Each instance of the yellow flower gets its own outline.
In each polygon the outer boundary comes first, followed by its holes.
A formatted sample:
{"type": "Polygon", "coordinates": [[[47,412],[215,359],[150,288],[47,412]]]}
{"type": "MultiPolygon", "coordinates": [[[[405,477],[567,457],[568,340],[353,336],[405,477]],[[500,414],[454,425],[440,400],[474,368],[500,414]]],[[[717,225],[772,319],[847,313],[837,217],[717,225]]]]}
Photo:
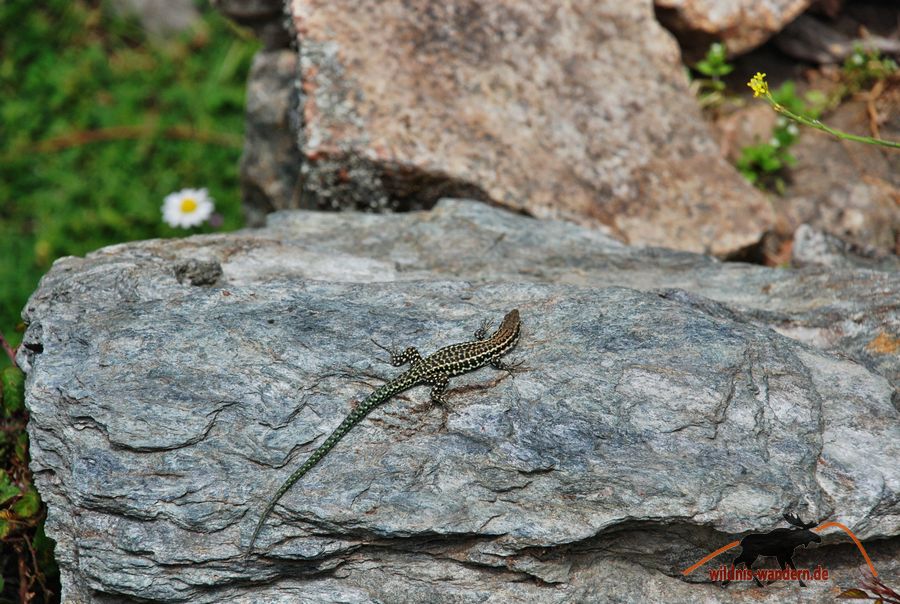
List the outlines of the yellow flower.
{"type": "Polygon", "coordinates": [[[769,96],[769,91],[767,82],[765,81],[766,73],[757,72],[748,83],[748,86],[754,91],[754,98],[760,96],[769,96]]]}

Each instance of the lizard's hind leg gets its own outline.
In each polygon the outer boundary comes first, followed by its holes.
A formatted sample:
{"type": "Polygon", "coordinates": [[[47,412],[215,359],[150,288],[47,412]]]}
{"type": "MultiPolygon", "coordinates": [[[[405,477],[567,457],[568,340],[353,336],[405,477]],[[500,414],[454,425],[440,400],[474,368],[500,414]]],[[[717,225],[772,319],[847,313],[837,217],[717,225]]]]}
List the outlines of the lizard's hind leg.
{"type": "Polygon", "coordinates": [[[415,365],[421,361],[422,361],[422,357],[418,350],[414,347],[407,347],[403,352],[396,355],[392,355],[392,359],[391,361],[394,366],[401,366],[407,364],[415,365]]]}
{"type": "Polygon", "coordinates": [[[433,385],[430,393],[431,401],[436,404],[443,406],[447,403],[443,394],[447,389],[449,381],[449,375],[443,374],[434,377],[430,382],[433,385]]]}
{"type": "Polygon", "coordinates": [[[511,363],[507,363],[501,360],[499,356],[494,358],[489,362],[494,369],[508,371],[509,373],[513,373],[515,369],[516,369],[522,365],[523,361],[520,361],[511,363]]]}

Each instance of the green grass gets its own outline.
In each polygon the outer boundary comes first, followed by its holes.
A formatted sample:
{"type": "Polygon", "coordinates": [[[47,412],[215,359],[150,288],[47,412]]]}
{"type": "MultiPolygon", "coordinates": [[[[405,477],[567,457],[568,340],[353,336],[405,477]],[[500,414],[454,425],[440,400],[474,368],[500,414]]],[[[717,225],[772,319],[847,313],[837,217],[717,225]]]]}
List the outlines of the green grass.
{"type": "MultiPolygon", "coordinates": [[[[160,209],[165,195],[181,188],[204,187],[210,191],[221,219],[220,231],[241,227],[238,164],[242,146],[246,76],[258,43],[206,6],[202,22],[192,31],[172,40],[149,39],[136,22],[113,15],[104,2],[83,0],[0,0],[0,167],[0,330],[14,346],[21,339],[20,312],[41,277],[60,256],[81,255],[108,244],[155,237],[175,237],[214,230],[208,226],[188,231],[165,226],[160,209]]],[[[33,596],[32,603],[60,600],[51,542],[43,535],[43,505],[39,507],[27,463],[26,411],[20,400],[23,384],[4,353],[0,352],[0,411],[0,519],[0,604],[33,596]]]]}
{"type": "Polygon", "coordinates": [[[238,168],[242,142],[246,75],[257,44],[208,8],[198,28],[172,41],[149,40],[136,22],[114,16],[102,2],[60,0],[0,2],[0,134],[0,330],[11,340],[21,309],[41,276],[58,256],[83,254],[108,244],[137,239],[183,236],[193,232],[170,228],[162,222],[160,208],[164,195],[185,187],[207,187],[223,220],[221,231],[241,227],[238,168]]]}

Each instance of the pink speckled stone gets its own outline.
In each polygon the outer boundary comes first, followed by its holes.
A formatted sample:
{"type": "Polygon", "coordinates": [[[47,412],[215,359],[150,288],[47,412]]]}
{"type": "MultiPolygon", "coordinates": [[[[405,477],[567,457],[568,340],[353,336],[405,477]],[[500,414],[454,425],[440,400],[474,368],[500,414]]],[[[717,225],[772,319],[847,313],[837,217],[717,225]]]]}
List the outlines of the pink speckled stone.
{"type": "Polygon", "coordinates": [[[725,255],[755,243],[772,224],[772,213],[765,198],[749,185],[723,159],[689,91],[676,43],[655,21],[652,3],[575,0],[565,3],[513,0],[495,2],[407,0],[293,0],[289,8],[300,52],[300,147],[304,160],[304,195],[318,206],[340,207],[353,197],[374,208],[427,207],[442,196],[467,196],[525,211],[540,218],[560,218],[609,231],[629,242],[725,255]]]}

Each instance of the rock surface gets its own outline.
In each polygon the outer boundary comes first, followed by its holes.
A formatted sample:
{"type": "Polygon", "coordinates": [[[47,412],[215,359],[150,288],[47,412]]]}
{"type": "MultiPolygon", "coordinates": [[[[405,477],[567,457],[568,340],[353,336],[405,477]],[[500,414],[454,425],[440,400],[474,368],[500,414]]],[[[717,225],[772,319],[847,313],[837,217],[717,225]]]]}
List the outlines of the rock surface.
{"type": "Polygon", "coordinates": [[[836,587],[854,587],[862,557],[841,533],[824,532],[822,546],[797,554],[798,567],[828,564],[833,580],[803,589],[781,582],[763,590],[738,583],[723,591],[699,571],[684,579],[681,570],[741,534],[779,527],[780,513],[790,509],[809,521],[842,521],[862,539],[884,580],[900,577],[900,415],[897,408],[898,356],[885,348],[899,332],[900,275],[856,269],[776,270],[724,263],[692,254],[626,247],[594,231],[563,223],[536,221],[474,203],[445,201],[432,212],[397,215],[275,214],[266,230],[127,244],[56,262],[23,312],[30,325],[18,358],[28,372],[29,428],[36,483],[49,506],[47,533],[55,539],[67,601],[268,602],[573,602],[596,601],[739,602],[832,601],[836,587]],[[484,317],[496,321],[511,307],[519,307],[526,329],[512,358],[525,362],[512,376],[487,368],[452,379],[446,409],[429,405],[426,388],[416,388],[377,409],[281,500],[249,562],[242,551],[265,500],[360,399],[395,373],[369,338],[430,351],[468,338],[484,317]]]}
{"type": "Polygon", "coordinates": [[[791,263],[796,266],[806,266],[817,265],[826,267],[843,268],[856,267],[896,272],[900,272],[900,259],[896,255],[879,253],[877,249],[867,248],[860,248],[850,244],[841,239],[823,231],[816,229],[806,224],[802,224],[794,233],[791,263]]]}
{"type": "MultiPolygon", "coordinates": [[[[262,177],[250,176],[260,196],[250,202],[253,207],[387,210],[429,208],[441,197],[466,195],[546,218],[562,218],[608,231],[629,242],[726,255],[756,243],[773,222],[769,204],[723,160],[687,86],[677,45],[655,20],[650,3],[580,0],[562,5],[524,0],[500,3],[405,1],[297,0],[289,5],[299,53],[297,84],[301,92],[294,119],[301,158],[298,175],[271,168],[262,177]],[[296,183],[298,192],[282,185],[282,176],[296,183]]],[[[281,114],[280,100],[274,107],[258,102],[248,112],[248,123],[270,123],[281,114]]],[[[277,100],[288,94],[288,83],[269,80],[263,86],[282,85],[269,96],[277,100]]],[[[248,141],[248,154],[263,157],[270,151],[254,151],[265,139],[248,141]]],[[[280,154],[275,166],[285,166],[290,158],[280,154]]]]}
{"type": "Polygon", "coordinates": [[[747,318],[818,348],[843,353],[889,378],[895,386],[900,386],[900,357],[873,352],[881,333],[900,334],[900,275],[867,270],[833,270],[826,266],[800,271],[776,270],[739,263],[722,263],[708,257],[652,248],[643,249],[625,246],[601,234],[554,221],[538,226],[534,221],[499,211],[491,211],[476,204],[448,200],[430,214],[353,217],[352,236],[347,236],[348,218],[338,215],[311,213],[285,213],[270,217],[271,229],[299,239],[316,253],[299,265],[297,260],[281,263],[281,269],[306,279],[347,280],[344,271],[353,270],[353,280],[431,279],[434,274],[469,280],[556,283],[592,288],[619,286],[648,290],[679,289],[729,305],[747,318]],[[383,259],[376,268],[389,277],[357,275],[358,266],[375,271],[369,264],[373,258],[383,259]]]}
{"type": "Polygon", "coordinates": [[[297,67],[297,54],[290,49],[256,53],[248,79],[244,152],[240,164],[243,208],[246,225],[253,227],[264,226],[267,215],[277,209],[296,209],[302,207],[301,201],[300,170],[302,158],[290,123],[296,107],[298,95],[294,84],[297,67]]]}
{"type": "Polygon", "coordinates": [[[666,27],[684,38],[697,38],[703,36],[724,42],[731,54],[742,54],[762,44],[805,11],[812,4],[813,0],[654,0],[660,19],[666,27]]]}

